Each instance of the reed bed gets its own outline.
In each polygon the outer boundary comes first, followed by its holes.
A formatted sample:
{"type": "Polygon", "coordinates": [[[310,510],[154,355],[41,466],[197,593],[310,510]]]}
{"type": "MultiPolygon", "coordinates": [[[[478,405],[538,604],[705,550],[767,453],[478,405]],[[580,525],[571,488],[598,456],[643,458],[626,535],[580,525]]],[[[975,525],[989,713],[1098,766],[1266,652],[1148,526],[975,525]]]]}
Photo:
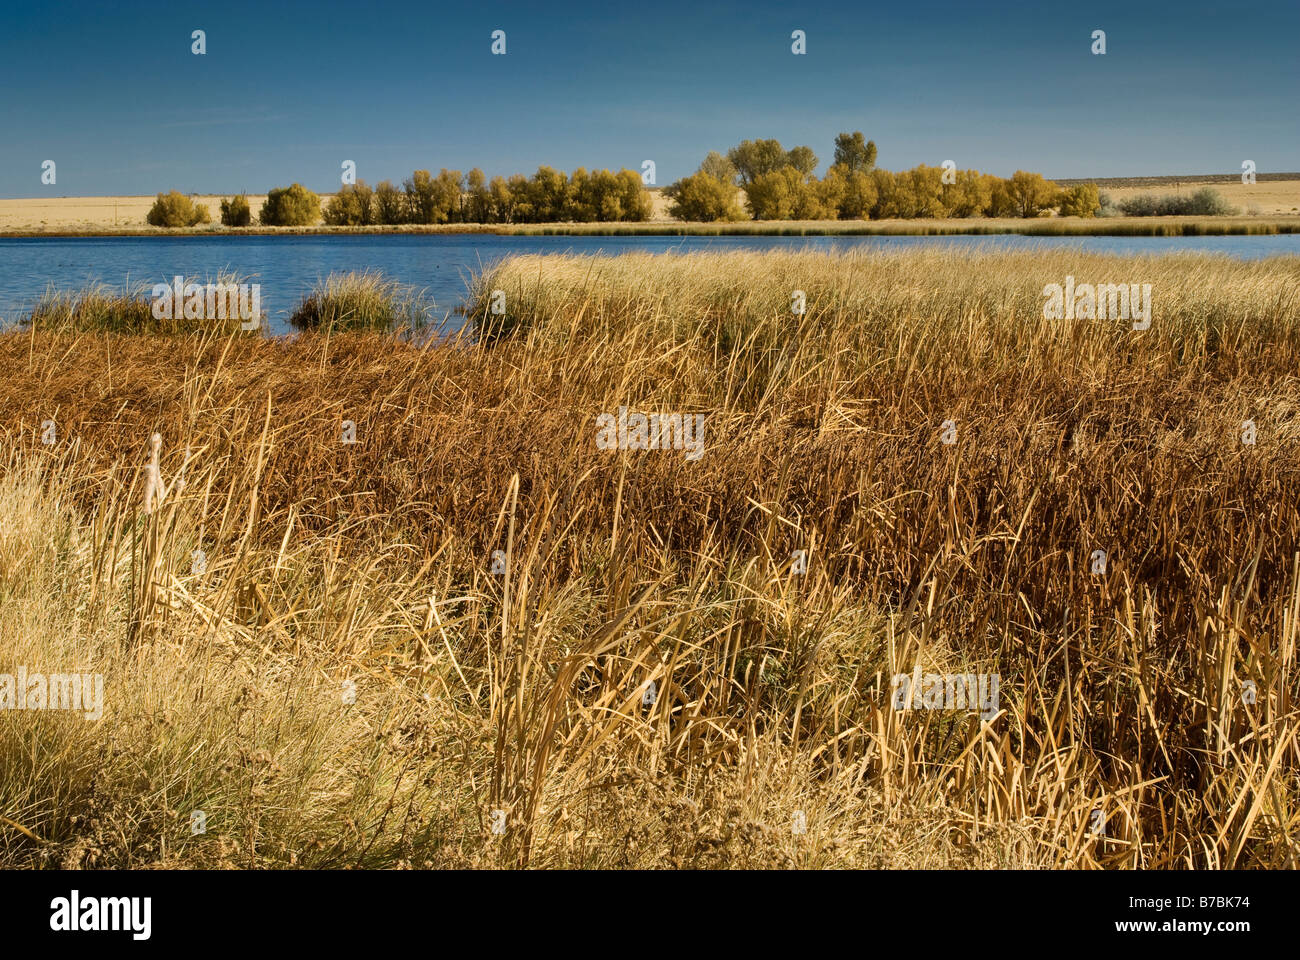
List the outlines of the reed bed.
{"type": "Polygon", "coordinates": [[[391,332],[418,330],[431,324],[434,305],[423,292],[387,278],[377,270],[346,273],[333,273],[315,285],[290,316],[289,322],[295,329],[321,332],[364,331],[391,332]]]}
{"type": "MultiPolygon", "coordinates": [[[[25,319],[24,325],[49,332],[74,333],[103,332],[107,333],[167,335],[212,332],[224,333],[239,331],[241,324],[236,307],[226,311],[227,317],[186,317],[183,305],[166,312],[172,315],[159,318],[154,316],[152,286],[147,284],[125,285],[120,291],[102,283],[97,283],[80,290],[70,291],[50,287],[42,296],[25,319]]],[[[236,288],[250,281],[241,276],[223,271],[211,283],[236,288]]],[[[182,278],[182,288],[190,283],[208,284],[207,280],[182,278]]],[[[264,314],[258,313],[259,328],[264,327],[264,314]]]]}
{"type": "Polygon", "coordinates": [[[724,254],[513,258],[476,280],[475,336],[420,344],[367,333],[293,338],[87,336],[34,329],[0,336],[0,663],[54,671],[89,664],[107,676],[104,719],[15,712],[0,727],[0,860],[14,865],[127,866],[897,867],[1294,868],[1300,783],[1295,661],[1300,605],[1300,367],[1300,261],[1183,256],[1123,259],[1054,249],[1030,253],[724,254]],[[1042,287],[1069,275],[1083,282],[1152,283],[1152,324],[1042,319],[1042,287]],[[706,415],[703,453],[598,449],[596,417],[619,409],[706,415]],[[999,674],[997,714],[892,708],[891,676],[923,671],[999,674]],[[207,833],[191,834],[190,813],[207,811],[207,833]]]}
{"type": "Polygon", "coordinates": [[[1156,218],[1132,217],[1079,218],[1075,217],[1001,218],[956,218],[925,220],[766,221],[603,224],[520,224],[496,229],[515,235],[599,235],[622,236],[661,235],[817,236],[821,235],[914,236],[998,235],[1013,234],[1036,236],[1169,236],[1270,235],[1300,233],[1300,218],[1284,217],[1173,216],[1156,218]]]}

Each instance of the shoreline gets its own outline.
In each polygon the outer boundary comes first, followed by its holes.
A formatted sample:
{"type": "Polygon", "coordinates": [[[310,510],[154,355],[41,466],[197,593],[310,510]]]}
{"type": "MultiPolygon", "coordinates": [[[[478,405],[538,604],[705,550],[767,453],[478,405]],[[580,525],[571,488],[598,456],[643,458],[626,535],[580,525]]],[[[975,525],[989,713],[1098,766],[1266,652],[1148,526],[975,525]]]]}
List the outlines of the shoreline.
{"type": "Polygon", "coordinates": [[[125,227],[80,227],[0,230],[0,239],[150,237],[167,238],[265,236],[367,236],[438,235],[560,236],[978,236],[1007,235],[1044,236],[1215,236],[1300,234],[1300,216],[1248,217],[1190,217],[1040,218],[1026,220],[1004,219],[843,221],[744,221],[727,223],[653,222],[416,225],[343,227],[320,225],[305,227],[254,227],[230,228],[210,225],[190,228],[125,227]]]}

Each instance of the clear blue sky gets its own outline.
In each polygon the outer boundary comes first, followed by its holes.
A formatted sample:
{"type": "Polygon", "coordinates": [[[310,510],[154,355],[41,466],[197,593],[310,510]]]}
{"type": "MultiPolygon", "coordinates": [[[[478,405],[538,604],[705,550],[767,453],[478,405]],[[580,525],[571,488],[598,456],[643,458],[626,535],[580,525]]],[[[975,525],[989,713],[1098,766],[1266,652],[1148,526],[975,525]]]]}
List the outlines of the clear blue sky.
{"type": "Polygon", "coordinates": [[[164,190],[256,193],[297,180],[323,193],[337,188],[341,161],[355,160],[360,178],[398,182],[416,168],[484,169],[489,175],[534,171],[538,165],[617,169],[655,160],[659,185],[693,171],[707,151],[766,136],[813,147],[825,170],[836,132],[860,129],[879,146],[879,164],[893,170],[946,160],[1005,176],[1021,167],[1057,177],[1239,172],[1243,158],[1254,160],[1260,172],[1300,170],[1300,2],[1026,3],[915,2],[561,3],[178,2],[53,4],[4,0],[0,27],[0,196],[148,194],[164,190]],[[807,54],[792,55],[790,33],[797,28],[807,33],[807,54]],[[1107,55],[1090,54],[1092,30],[1107,31],[1107,55]],[[41,161],[57,162],[57,185],[40,184],[41,161]],[[507,31],[507,55],[490,55],[494,29],[507,31]],[[192,30],[206,30],[207,55],[191,54],[192,30]]]}

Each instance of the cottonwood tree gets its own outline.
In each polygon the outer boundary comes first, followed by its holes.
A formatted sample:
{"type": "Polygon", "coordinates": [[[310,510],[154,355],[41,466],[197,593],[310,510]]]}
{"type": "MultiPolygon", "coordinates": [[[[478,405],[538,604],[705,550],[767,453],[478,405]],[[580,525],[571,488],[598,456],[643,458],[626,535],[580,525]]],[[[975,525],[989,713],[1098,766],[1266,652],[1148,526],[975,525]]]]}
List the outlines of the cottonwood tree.
{"type": "Polygon", "coordinates": [[[873,141],[865,141],[861,130],[850,133],[840,133],[835,140],[835,150],[833,163],[853,172],[869,173],[874,167],[877,159],[877,148],[873,141]]]}
{"type": "Polygon", "coordinates": [[[728,152],[727,158],[735,168],[743,185],[750,185],[761,176],[775,171],[788,164],[788,155],[778,140],[746,140],[728,152]]]}
{"type": "Polygon", "coordinates": [[[487,223],[491,221],[492,199],[484,172],[478,168],[473,168],[466,177],[466,190],[465,219],[471,222],[480,223],[487,223]]]}
{"type": "Polygon", "coordinates": [[[976,170],[962,170],[956,172],[955,183],[943,185],[941,196],[944,217],[969,217],[981,215],[989,206],[991,195],[991,183],[976,170]]]}
{"type": "Polygon", "coordinates": [[[498,175],[493,177],[489,184],[489,190],[491,206],[491,216],[493,222],[510,223],[514,221],[515,207],[516,200],[506,180],[502,176],[498,175]]]}
{"type": "Polygon", "coordinates": [[[709,151],[696,173],[705,174],[725,183],[733,184],[737,176],[737,170],[733,163],[716,151],[709,151]]]}
{"type": "Polygon", "coordinates": [[[708,222],[742,220],[745,216],[737,201],[737,189],[730,179],[725,181],[701,169],[698,173],[682,179],[665,189],[665,194],[673,201],[669,209],[669,214],[678,220],[708,222]]]}
{"type": "Polygon", "coordinates": [[[1051,206],[1057,193],[1056,186],[1040,174],[1017,170],[1009,181],[1008,189],[1009,197],[1015,213],[1022,218],[1036,217],[1043,210],[1051,206]]]}
{"type": "Polygon", "coordinates": [[[435,204],[432,174],[427,170],[417,170],[403,182],[405,197],[407,222],[419,224],[433,224],[435,220],[435,204]]]}
{"type": "Polygon", "coordinates": [[[460,171],[443,168],[432,183],[432,191],[434,223],[449,223],[459,218],[461,205],[464,194],[464,181],[460,171]]]}
{"type": "Polygon", "coordinates": [[[537,172],[525,188],[531,203],[533,219],[538,222],[549,222],[564,219],[568,204],[568,181],[564,173],[544,165],[539,167],[537,172]]]}
{"type": "Polygon", "coordinates": [[[810,176],[817,166],[818,158],[809,146],[797,146],[787,153],[787,164],[806,176],[810,176]]]}
{"type": "Polygon", "coordinates": [[[829,191],[814,178],[808,177],[792,166],[786,165],[774,171],[761,175],[746,189],[747,203],[754,218],[760,220],[823,219],[836,216],[837,211],[827,205],[834,200],[834,183],[829,191]]]}
{"type": "Polygon", "coordinates": [[[841,164],[831,166],[822,182],[828,204],[832,196],[838,197],[837,207],[839,219],[861,219],[869,217],[877,202],[877,189],[873,180],[865,171],[853,170],[841,164]]]}
{"type": "Polygon", "coordinates": [[[406,205],[403,193],[397,189],[391,181],[384,180],[377,185],[374,192],[374,214],[375,222],[387,225],[395,225],[405,222],[406,205]]]}
{"type": "Polygon", "coordinates": [[[369,225],[377,222],[373,190],[362,180],[358,180],[355,184],[342,186],[326,207],[323,214],[326,223],[332,225],[369,225]]]}
{"type": "MultiPolygon", "coordinates": [[[[891,189],[888,193],[887,208],[883,215],[887,217],[916,218],[936,218],[943,215],[942,190],[942,168],[923,165],[894,175],[891,189]]],[[[887,194],[882,190],[882,198],[887,194]]]]}

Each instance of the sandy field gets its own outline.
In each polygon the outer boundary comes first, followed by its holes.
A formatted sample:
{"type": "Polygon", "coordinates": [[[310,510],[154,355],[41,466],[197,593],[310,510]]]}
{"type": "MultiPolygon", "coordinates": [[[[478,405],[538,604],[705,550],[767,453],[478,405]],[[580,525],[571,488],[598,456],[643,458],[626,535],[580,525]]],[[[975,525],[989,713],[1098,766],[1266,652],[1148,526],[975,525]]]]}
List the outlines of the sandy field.
{"type": "MultiPolygon", "coordinates": [[[[80,227],[97,228],[120,226],[144,226],[146,215],[157,197],[148,196],[69,197],[0,199],[0,230],[52,228],[63,229],[80,227]]],[[[214,222],[219,222],[221,195],[203,195],[194,199],[206,205],[214,222]]],[[[255,221],[265,200],[265,194],[247,197],[255,221]]]]}
{"type": "Polygon", "coordinates": [[[1239,182],[1210,182],[1189,180],[1154,186],[1117,187],[1099,183],[1099,189],[1110,196],[1115,203],[1130,197],[1142,194],[1164,195],[1168,194],[1189,195],[1208,185],[1220,192],[1228,202],[1237,207],[1242,215],[1276,216],[1300,214],[1300,180],[1262,180],[1247,186],[1239,182]]]}

